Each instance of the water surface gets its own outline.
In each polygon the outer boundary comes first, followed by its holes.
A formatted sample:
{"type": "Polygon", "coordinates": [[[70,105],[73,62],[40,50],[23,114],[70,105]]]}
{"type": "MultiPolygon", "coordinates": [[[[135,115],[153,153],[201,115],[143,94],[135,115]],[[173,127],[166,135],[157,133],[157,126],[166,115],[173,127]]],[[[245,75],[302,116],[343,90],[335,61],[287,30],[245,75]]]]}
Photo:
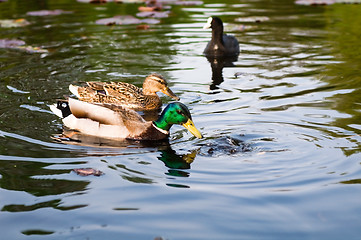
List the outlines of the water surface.
{"type": "MultiPolygon", "coordinates": [[[[361,177],[360,154],[361,147],[360,94],[361,74],[360,42],[361,6],[339,4],[319,7],[297,6],[291,0],[273,1],[227,1],[205,0],[201,6],[171,6],[172,15],[146,30],[137,30],[135,25],[105,26],[94,24],[97,19],[127,14],[135,16],[139,4],[114,4],[94,5],[71,0],[23,1],[10,0],[0,4],[0,19],[26,18],[31,24],[21,28],[0,28],[0,38],[20,39],[30,46],[47,49],[49,53],[33,53],[12,49],[0,49],[0,177],[1,230],[4,239],[153,239],[159,236],[169,239],[359,239],[361,218],[360,189],[361,177]],[[172,89],[190,109],[195,124],[206,138],[196,139],[182,127],[173,126],[169,142],[149,144],[129,141],[119,142],[81,136],[74,142],[62,137],[62,122],[49,111],[48,106],[69,93],[68,84],[83,84],[87,81],[126,81],[141,87],[144,78],[151,72],[161,73],[168,80],[172,89]],[[237,37],[242,52],[234,62],[209,61],[201,54],[212,33],[201,28],[210,15],[220,16],[226,24],[226,30],[237,37]],[[27,11],[61,9],[73,12],[56,16],[27,16],[27,11]],[[88,167],[101,170],[105,175],[83,177],[75,174],[71,169],[88,167]],[[247,17],[268,17],[262,22],[248,22],[247,17]]],[[[161,94],[164,104],[171,100],[161,94]]]]}

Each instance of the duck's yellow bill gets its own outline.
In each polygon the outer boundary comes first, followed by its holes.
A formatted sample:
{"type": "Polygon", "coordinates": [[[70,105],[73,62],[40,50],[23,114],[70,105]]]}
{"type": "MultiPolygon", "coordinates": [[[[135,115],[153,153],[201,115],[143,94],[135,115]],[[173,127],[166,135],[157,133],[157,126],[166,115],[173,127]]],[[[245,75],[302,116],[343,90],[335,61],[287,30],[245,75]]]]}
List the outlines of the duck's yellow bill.
{"type": "Polygon", "coordinates": [[[169,87],[165,88],[167,89],[162,90],[163,93],[174,99],[178,101],[180,98],[173,93],[169,87]]]}
{"type": "Polygon", "coordinates": [[[185,123],[181,125],[183,126],[192,133],[195,137],[199,138],[203,138],[202,134],[199,131],[195,126],[192,120],[191,119],[187,119],[189,120],[185,123]]]}

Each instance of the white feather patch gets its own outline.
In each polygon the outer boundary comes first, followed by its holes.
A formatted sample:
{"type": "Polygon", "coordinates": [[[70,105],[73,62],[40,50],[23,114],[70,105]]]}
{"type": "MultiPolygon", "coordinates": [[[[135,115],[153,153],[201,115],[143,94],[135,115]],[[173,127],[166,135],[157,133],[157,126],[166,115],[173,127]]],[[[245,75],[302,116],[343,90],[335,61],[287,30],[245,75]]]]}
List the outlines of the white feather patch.
{"type": "Polygon", "coordinates": [[[206,24],[203,26],[203,29],[207,29],[211,28],[211,23],[213,19],[212,17],[209,17],[206,24]]]}
{"type": "Polygon", "coordinates": [[[52,112],[56,115],[61,118],[63,118],[63,115],[61,110],[57,108],[57,104],[52,104],[54,105],[50,105],[49,107],[52,112]]]}
{"type": "Polygon", "coordinates": [[[77,98],[80,98],[80,96],[78,92],[78,88],[80,87],[70,84],[69,87],[70,92],[74,94],[77,98]]]}

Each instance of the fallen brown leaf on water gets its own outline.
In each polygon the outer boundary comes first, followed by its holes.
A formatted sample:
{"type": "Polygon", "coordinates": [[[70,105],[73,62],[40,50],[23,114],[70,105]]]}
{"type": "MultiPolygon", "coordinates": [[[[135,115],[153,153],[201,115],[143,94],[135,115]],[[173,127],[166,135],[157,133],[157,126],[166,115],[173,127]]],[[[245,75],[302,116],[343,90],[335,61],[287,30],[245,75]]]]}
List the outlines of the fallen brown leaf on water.
{"type": "Polygon", "coordinates": [[[333,4],[337,1],[333,0],[296,0],[296,2],[295,3],[299,5],[328,5],[333,4]]]}
{"type": "Polygon", "coordinates": [[[55,10],[47,10],[31,11],[27,12],[26,14],[30,16],[47,16],[51,15],[56,16],[54,15],[68,14],[73,12],[69,11],[66,11],[57,9],[55,10]]]}
{"type": "Polygon", "coordinates": [[[139,24],[143,23],[150,24],[158,24],[160,21],[156,19],[143,19],[141,20],[132,16],[128,15],[123,15],[125,16],[116,16],[109,18],[100,19],[96,21],[96,24],[102,25],[106,25],[110,26],[115,25],[124,25],[139,24]]]}
{"type": "Polygon", "coordinates": [[[136,29],[145,30],[149,29],[151,27],[148,25],[142,24],[144,25],[138,25],[136,28],[136,29]]]}
{"type": "Polygon", "coordinates": [[[136,24],[140,24],[141,22],[140,20],[132,16],[128,15],[120,16],[121,15],[117,16],[116,16],[109,18],[100,19],[96,21],[96,24],[105,25],[121,25],[136,24]]]}
{"type": "Polygon", "coordinates": [[[73,171],[77,174],[81,176],[88,176],[90,175],[99,176],[103,175],[103,172],[99,171],[101,170],[98,170],[91,168],[76,168],[78,169],[73,169],[73,171]]]}
{"type": "Polygon", "coordinates": [[[196,1],[180,0],[158,0],[162,3],[165,4],[169,4],[178,5],[187,6],[202,5],[203,3],[203,1],[196,1]]]}
{"type": "Polygon", "coordinates": [[[145,12],[156,11],[157,9],[157,7],[149,7],[145,6],[142,6],[138,7],[138,10],[141,12],[145,12]]]}
{"type": "Polygon", "coordinates": [[[168,11],[161,12],[155,11],[150,11],[146,12],[140,12],[136,14],[139,17],[144,17],[161,18],[165,18],[169,16],[170,12],[168,11]]]}
{"type": "Polygon", "coordinates": [[[26,43],[24,41],[15,39],[0,39],[0,48],[7,48],[25,51],[29,53],[47,53],[48,51],[48,50],[40,48],[41,47],[34,47],[26,45],[25,45],[26,43]]]}
{"type": "Polygon", "coordinates": [[[12,48],[20,46],[25,45],[25,42],[21,40],[13,39],[0,39],[0,48],[12,48]]]}

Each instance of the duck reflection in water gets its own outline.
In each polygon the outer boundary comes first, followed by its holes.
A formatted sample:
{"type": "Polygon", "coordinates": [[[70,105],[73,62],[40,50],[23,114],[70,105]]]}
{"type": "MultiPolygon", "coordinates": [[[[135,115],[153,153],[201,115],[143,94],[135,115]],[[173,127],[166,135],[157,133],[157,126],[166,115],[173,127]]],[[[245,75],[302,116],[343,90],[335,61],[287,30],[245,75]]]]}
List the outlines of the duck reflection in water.
{"type": "Polygon", "coordinates": [[[183,154],[179,154],[174,150],[172,149],[168,139],[164,140],[156,141],[137,141],[124,139],[124,141],[116,141],[109,139],[101,138],[94,136],[86,135],[76,131],[64,128],[62,134],[53,137],[53,139],[59,142],[74,145],[96,148],[94,152],[97,155],[101,154],[108,155],[116,155],[120,153],[116,150],[127,148],[156,148],[160,154],[157,158],[165,164],[169,169],[167,175],[188,177],[189,173],[183,170],[186,169],[190,169],[192,163],[196,157],[198,150],[193,150],[189,153],[183,154]]]}
{"type": "Polygon", "coordinates": [[[235,37],[230,35],[224,34],[223,29],[223,23],[221,19],[217,17],[209,17],[207,22],[202,29],[212,28],[212,37],[203,52],[209,62],[210,62],[212,71],[212,83],[209,88],[212,90],[218,89],[218,85],[224,81],[222,72],[224,67],[234,67],[233,62],[237,61],[240,50],[239,49],[239,43],[235,37]]]}

